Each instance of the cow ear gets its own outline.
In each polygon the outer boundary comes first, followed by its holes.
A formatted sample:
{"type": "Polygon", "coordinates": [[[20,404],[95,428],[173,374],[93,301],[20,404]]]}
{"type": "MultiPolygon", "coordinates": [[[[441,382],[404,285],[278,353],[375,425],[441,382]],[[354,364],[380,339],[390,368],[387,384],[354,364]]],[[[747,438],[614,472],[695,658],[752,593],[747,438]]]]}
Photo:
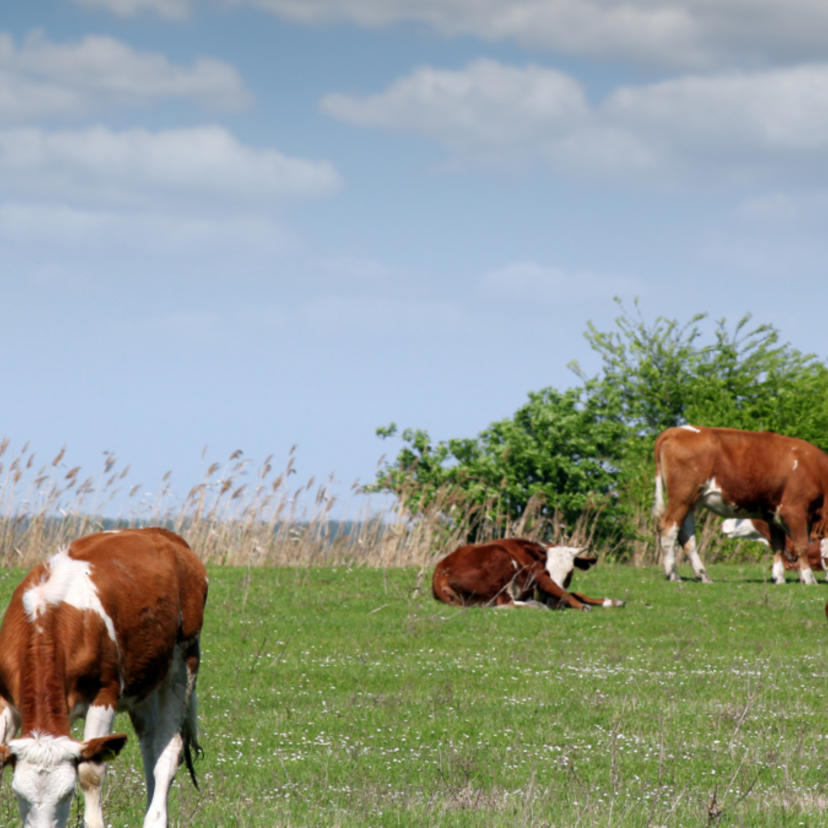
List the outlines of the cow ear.
{"type": "Polygon", "coordinates": [[[598,559],[594,557],[588,558],[575,557],[573,562],[576,567],[583,570],[587,570],[596,564],[598,559]]]}
{"type": "Polygon", "coordinates": [[[10,748],[5,745],[0,745],[0,771],[8,765],[12,765],[13,768],[16,763],[16,757],[10,748]]]}
{"type": "Polygon", "coordinates": [[[81,761],[87,761],[104,762],[112,760],[118,755],[125,745],[127,741],[127,734],[112,734],[108,736],[95,738],[82,744],[81,761]]]}

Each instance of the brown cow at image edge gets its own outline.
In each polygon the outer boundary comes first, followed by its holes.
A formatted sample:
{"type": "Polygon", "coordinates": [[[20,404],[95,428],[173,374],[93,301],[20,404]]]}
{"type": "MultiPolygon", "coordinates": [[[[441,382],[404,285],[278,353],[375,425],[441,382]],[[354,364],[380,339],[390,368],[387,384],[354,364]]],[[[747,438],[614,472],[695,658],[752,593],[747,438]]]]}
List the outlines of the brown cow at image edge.
{"type": "Polygon", "coordinates": [[[784,583],[783,556],[788,535],[800,563],[800,579],[807,584],[816,584],[807,556],[810,540],[825,538],[828,533],[828,455],[806,441],[769,432],[753,432],[727,428],[710,428],[685,425],[666,430],[659,435],[655,447],[656,477],[655,515],[658,520],[658,536],[662,550],[665,575],[671,580],[680,580],[676,567],[676,544],[686,552],[698,579],[710,583],[695,544],[695,508],[700,505],[721,516],[764,520],[769,525],[771,546],[774,552],[774,582],[784,583]]]}
{"type": "Polygon", "coordinates": [[[200,657],[199,640],[208,585],[204,565],[181,537],[161,527],[99,533],[76,540],[33,569],[15,590],[0,629],[0,759],[14,767],[13,786],[25,828],[60,828],[66,825],[78,782],[85,796],[84,825],[88,828],[103,828],[101,793],[107,763],[120,752],[128,737],[110,733],[117,710],[128,713],[139,738],[147,785],[147,807],[143,828],[167,828],[167,796],[182,757],[194,779],[192,752],[200,750],[197,739],[196,681],[200,657]],[[82,742],[73,738],[70,726],[78,718],[86,719],[82,742]]]}

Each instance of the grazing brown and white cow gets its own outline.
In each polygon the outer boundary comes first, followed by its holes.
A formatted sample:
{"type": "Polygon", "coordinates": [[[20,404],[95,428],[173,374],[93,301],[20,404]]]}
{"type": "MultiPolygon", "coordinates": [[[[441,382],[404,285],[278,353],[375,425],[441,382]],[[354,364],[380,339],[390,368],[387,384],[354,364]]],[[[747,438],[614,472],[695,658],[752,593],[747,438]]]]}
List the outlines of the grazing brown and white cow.
{"type": "MultiPolygon", "coordinates": [[[[757,519],[730,518],[722,522],[720,529],[725,536],[732,539],[754,540],[769,546],[771,536],[770,527],[767,522],[757,519]]],[[[792,541],[786,536],[785,551],[780,560],[773,563],[772,576],[776,583],[784,579],[784,570],[799,571],[800,565],[792,541]]],[[[816,569],[826,571],[826,581],[828,581],[828,539],[810,541],[808,548],[808,563],[812,570],[816,569]]]]}
{"type": "Polygon", "coordinates": [[[828,455],[806,441],[769,432],[753,432],[724,428],[709,428],[687,425],[665,430],[657,439],[655,449],[656,473],[656,501],[655,506],[665,574],[670,580],[680,580],[676,568],[676,541],[689,556],[696,576],[706,583],[710,581],[695,546],[695,509],[698,504],[724,517],[758,518],[769,523],[771,545],[775,554],[775,575],[785,549],[785,536],[789,536],[800,564],[800,579],[811,585],[816,582],[808,561],[808,550],[811,534],[820,539],[828,535],[828,455]]]}
{"type": "Polygon", "coordinates": [[[167,795],[183,755],[194,780],[191,751],[198,751],[195,684],[199,665],[199,639],[207,590],[206,569],[182,538],[160,527],[93,534],[75,541],[32,570],[15,590],[0,629],[0,757],[14,768],[13,786],[25,828],[65,827],[78,780],[84,793],[86,828],[104,828],[100,796],[107,762],[121,750],[128,737],[110,733],[116,711],[129,713],[140,743],[149,795],[144,828],[167,827],[167,795]],[[83,742],[74,740],[69,732],[72,721],[85,717],[83,742]]]}
{"type": "Polygon", "coordinates": [[[571,547],[544,545],[524,539],[506,539],[483,544],[462,546],[440,561],[436,566],[432,582],[433,594],[438,601],[461,606],[481,605],[502,607],[527,606],[570,607],[589,611],[591,605],[608,606],[623,606],[625,602],[609,599],[594,599],[581,594],[568,592],[574,568],[589,569],[598,559],[577,557],[582,549],[571,547]],[[541,603],[533,600],[536,590],[540,593],[541,603]]]}

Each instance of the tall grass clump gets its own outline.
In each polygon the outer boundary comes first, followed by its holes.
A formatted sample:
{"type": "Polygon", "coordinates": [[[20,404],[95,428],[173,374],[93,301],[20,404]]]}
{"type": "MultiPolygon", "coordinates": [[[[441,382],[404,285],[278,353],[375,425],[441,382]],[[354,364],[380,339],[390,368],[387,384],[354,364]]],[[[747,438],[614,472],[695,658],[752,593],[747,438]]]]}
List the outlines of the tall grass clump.
{"type": "Polygon", "coordinates": [[[541,497],[535,498],[516,520],[497,496],[476,503],[448,484],[437,489],[426,508],[413,509],[405,492],[392,502],[387,496],[365,493],[356,482],[351,488],[351,503],[342,503],[333,490],[333,478],[296,484],[294,448],[283,470],[276,472],[271,454],[258,466],[241,451],[234,451],[224,463],[210,462],[201,480],[183,494],[176,491],[170,471],[164,474],[155,492],[129,480],[130,465],[122,466],[114,453],[106,452],[99,473],[86,475],[79,466],[68,463],[65,446],[51,461],[39,466],[28,442],[15,455],[7,438],[0,442],[0,554],[4,566],[31,566],[79,536],[101,530],[160,525],[182,534],[206,563],[258,566],[311,566],[341,564],[376,567],[424,566],[472,537],[482,540],[518,535],[588,546],[593,542],[589,512],[569,526],[559,513],[544,516],[541,497]]]}

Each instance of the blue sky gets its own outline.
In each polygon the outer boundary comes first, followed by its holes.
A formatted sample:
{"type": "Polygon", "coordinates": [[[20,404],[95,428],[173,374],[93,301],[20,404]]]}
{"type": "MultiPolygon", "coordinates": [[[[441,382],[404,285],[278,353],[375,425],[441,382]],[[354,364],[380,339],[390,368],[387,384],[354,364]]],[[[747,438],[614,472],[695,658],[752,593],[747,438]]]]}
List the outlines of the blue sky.
{"type": "Polygon", "coordinates": [[[131,479],[152,490],[169,469],[181,494],[200,478],[205,462],[240,448],[257,461],[273,452],[278,464],[296,443],[299,478],[334,475],[342,489],[371,479],[379,456],[399,444],[379,442],[374,428],[391,422],[428,429],[433,437],[470,436],[520,406],[529,390],[575,384],[567,362],[598,368],[583,335],[588,320],[607,330],[619,312],[612,297],[639,302],[644,316],[686,319],[698,311],[735,322],[745,313],[775,326],[796,348],[825,357],[828,144],[828,5],[811,0],[628,0],[66,0],[9,4],[0,23],[0,289],[3,310],[2,429],[16,450],[27,440],[44,462],[66,443],[67,463],[94,472],[107,449],[132,465],[131,479]]]}

